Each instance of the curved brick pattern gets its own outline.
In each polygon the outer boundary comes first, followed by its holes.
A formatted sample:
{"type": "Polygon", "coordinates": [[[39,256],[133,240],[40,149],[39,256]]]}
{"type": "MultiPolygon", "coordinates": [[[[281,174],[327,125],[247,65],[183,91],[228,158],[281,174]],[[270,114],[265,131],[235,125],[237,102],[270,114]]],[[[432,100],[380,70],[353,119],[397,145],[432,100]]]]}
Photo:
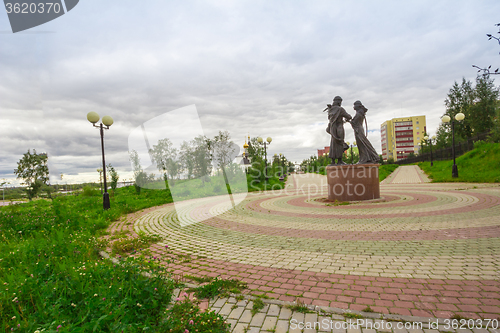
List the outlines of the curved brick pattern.
{"type": "Polygon", "coordinates": [[[112,226],[109,231],[118,232],[125,229],[135,233],[141,231],[162,236],[164,241],[152,246],[151,250],[166,262],[167,256],[176,260],[168,266],[174,275],[217,276],[241,279],[249,284],[250,292],[286,301],[300,300],[306,303],[345,309],[362,310],[369,306],[372,310],[382,313],[445,318],[457,313],[468,318],[500,318],[500,187],[496,184],[408,184],[392,182],[381,186],[381,195],[386,198],[386,202],[361,202],[338,206],[320,200],[326,197],[326,181],[322,175],[291,175],[285,191],[251,194],[233,209],[229,209],[227,201],[216,197],[206,200],[188,201],[177,213],[173,204],[123,219],[112,226]],[[182,227],[178,220],[203,221],[182,227]]]}

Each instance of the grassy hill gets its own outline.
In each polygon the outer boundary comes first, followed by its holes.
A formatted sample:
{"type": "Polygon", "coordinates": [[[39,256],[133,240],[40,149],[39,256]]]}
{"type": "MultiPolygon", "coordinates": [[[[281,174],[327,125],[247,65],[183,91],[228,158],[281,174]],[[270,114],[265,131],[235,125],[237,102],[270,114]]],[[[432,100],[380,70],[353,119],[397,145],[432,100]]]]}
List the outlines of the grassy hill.
{"type": "Polygon", "coordinates": [[[427,175],[431,178],[433,182],[486,182],[484,183],[500,182],[500,143],[491,143],[477,142],[474,149],[461,156],[456,159],[456,163],[458,167],[458,178],[452,178],[452,170],[453,160],[441,161],[434,161],[434,165],[431,167],[429,162],[422,162],[418,164],[427,175]]]}

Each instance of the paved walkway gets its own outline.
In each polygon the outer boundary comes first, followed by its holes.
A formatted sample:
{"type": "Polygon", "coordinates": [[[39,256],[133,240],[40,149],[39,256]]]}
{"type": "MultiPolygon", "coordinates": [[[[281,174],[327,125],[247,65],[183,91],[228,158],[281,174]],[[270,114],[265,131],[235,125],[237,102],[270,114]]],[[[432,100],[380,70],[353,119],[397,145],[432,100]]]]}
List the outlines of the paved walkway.
{"type": "MultiPolygon", "coordinates": [[[[358,333],[392,332],[397,333],[427,333],[448,332],[479,333],[500,333],[499,325],[496,321],[478,320],[464,324],[457,319],[449,319],[431,318],[371,313],[337,309],[320,306],[305,305],[275,300],[262,300],[261,306],[258,310],[254,309],[256,299],[248,296],[234,295],[230,297],[217,297],[201,304],[201,308],[209,308],[223,317],[230,326],[233,333],[265,333],[272,332],[276,333],[299,332],[311,333],[315,332],[358,333]],[[468,329],[454,329],[461,326],[468,329]]],[[[194,298],[180,290],[175,290],[173,297],[173,303],[178,298],[182,300],[186,297],[194,298]]]]}
{"type": "Polygon", "coordinates": [[[411,184],[426,183],[431,182],[427,176],[418,166],[414,165],[409,165],[407,166],[400,166],[390,175],[381,183],[386,184],[411,184]]]}
{"type": "Polygon", "coordinates": [[[387,316],[391,315],[446,318],[457,315],[469,318],[500,319],[500,186],[496,184],[476,184],[390,183],[381,185],[381,194],[386,201],[335,206],[318,200],[327,196],[325,176],[305,174],[292,176],[285,191],[250,193],[233,210],[224,199],[194,200],[181,211],[176,212],[172,204],[132,215],[117,222],[109,229],[113,233],[126,229],[133,233],[142,231],[163,236],[164,241],[152,246],[153,255],[161,256],[166,265],[167,258],[175,261],[168,265],[172,273],[179,277],[184,275],[236,278],[248,283],[248,294],[264,296],[277,301],[296,302],[346,311],[370,310],[387,316]]]}

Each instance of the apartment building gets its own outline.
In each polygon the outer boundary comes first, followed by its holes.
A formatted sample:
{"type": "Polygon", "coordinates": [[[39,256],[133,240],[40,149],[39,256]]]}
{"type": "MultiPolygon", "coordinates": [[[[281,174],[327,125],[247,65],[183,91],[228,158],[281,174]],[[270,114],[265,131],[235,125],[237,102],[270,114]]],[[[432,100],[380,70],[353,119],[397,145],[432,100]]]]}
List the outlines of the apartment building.
{"type": "Polygon", "coordinates": [[[420,116],[416,116],[399,118],[394,118],[385,122],[381,126],[381,144],[383,160],[393,159],[395,161],[406,157],[411,153],[417,154],[419,149],[418,143],[422,140],[426,132],[426,119],[424,115],[420,116]]]}

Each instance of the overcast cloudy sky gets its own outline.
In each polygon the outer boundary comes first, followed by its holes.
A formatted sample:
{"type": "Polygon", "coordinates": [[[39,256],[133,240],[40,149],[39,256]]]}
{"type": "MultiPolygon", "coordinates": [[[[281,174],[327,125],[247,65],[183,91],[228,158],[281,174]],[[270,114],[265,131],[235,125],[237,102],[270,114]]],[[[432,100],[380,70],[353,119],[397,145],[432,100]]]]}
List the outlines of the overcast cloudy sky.
{"type": "MultiPolygon", "coordinates": [[[[97,169],[101,164],[99,134],[85,118],[89,111],[114,117],[115,123],[105,134],[107,162],[112,163],[122,176],[129,178],[128,138],[133,129],[153,118],[186,106],[195,105],[205,135],[213,136],[220,130],[228,130],[236,143],[242,145],[246,135],[273,137],[268,154],[283,153],[291,160],[298,162],[315,154],[317,149],[329,144],[329,137],[325,130],[328,117],[322,111],[335,95],[342,95],[344,108],[353,115],[352,103],[359,98],[368,109],[369,138],[380,153],[380,124],[386,120],[400,116],[426,115],[428,132],[434,134],[444,110],[444,101],[451,86],[463,78],[474,80],[476,73],[472,66],[500,65],[499,46],[485,36],[499,30],[494,25],[500,22],[500,1],[423,1],[170,1],[82,0],[72,11],[51,22],[13,35],[5,9],[0,9],[0,178],[13,179],[17,162],[28,149],[49,153],[51,172],[56,175],[63,173],[66,182],[98,180],[97,169]]],[[[353,131],[347,123],[345,140],[353,142],[353,131]]],[[[168,125],[182,129],[182,122],[168,125]]]]}

